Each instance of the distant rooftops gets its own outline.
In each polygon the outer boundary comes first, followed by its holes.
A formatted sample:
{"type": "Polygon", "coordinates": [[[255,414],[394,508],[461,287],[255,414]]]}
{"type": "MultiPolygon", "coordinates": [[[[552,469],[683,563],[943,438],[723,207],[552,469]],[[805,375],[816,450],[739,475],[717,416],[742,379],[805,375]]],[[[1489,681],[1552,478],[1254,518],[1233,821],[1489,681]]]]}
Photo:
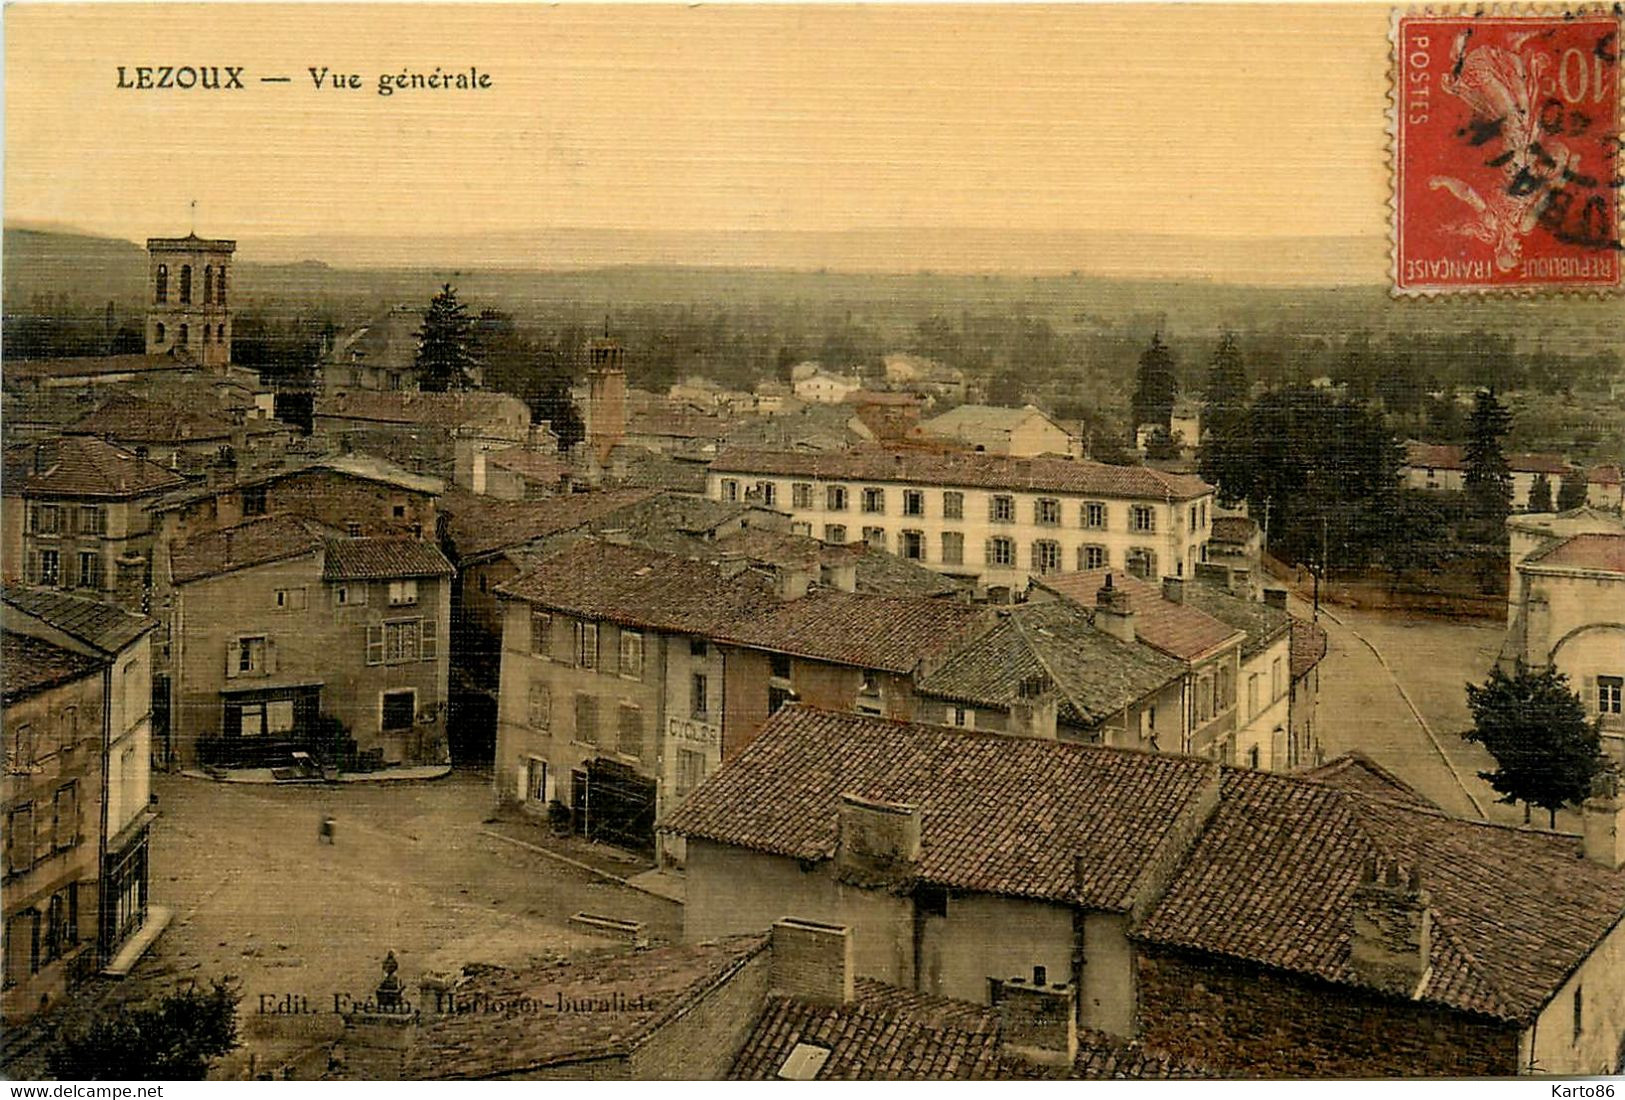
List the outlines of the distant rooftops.
{"type": "MultiPolygon", "coordinates": [[[[1457,445],[1429,443],[1408,439],[1405,444],[1406,463],[1408,467],[1466,471],[1467,467],[1464,448],[1457,445]]],[[[1516,473],[1541,473],[1560,477],[1572,473],[1572,467],[1561,456],[1539,453],[1511,453],[1506,456],[1509,469],[1516,473]]]]}
{"type": "Polygon", "coordinates": [[[714,473],[771,476],[791,476],[857,482],[895,482],[1016,491],[1041,491],[1163,501],[1192,499],[1212,493],[1213,488],[1197,478],[1142,466],[1113,466],[1090,461],[1048,457],[1020,458],[980,453],[855,448],[841,451],[807,452],[733,449],[720,454],[711,468],[714,473]]]}

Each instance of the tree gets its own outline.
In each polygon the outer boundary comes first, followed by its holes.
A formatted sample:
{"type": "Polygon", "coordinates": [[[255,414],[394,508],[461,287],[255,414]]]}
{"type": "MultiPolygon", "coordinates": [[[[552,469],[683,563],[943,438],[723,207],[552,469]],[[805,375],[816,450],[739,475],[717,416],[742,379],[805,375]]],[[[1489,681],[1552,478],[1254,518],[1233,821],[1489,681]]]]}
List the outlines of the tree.
{"type": "Polygon", "coordinates": [[[1467,699],[1475,727],[1461,735],[1468,741],[1480,744],[1496,759],[1496,771],[1479,773],[1508,804],[1524,802],[1526,822],[1530,805],[1547,809],[1553,829],[1557,809],[1587,798],[1594,778],[1608,767],[1601,748],[1600,719],[1588,723],[1583,702],[1570,688],[1567,677],[1552,666],[1531,670],[1520,663],[1512,676],[1497,667],[1483,685],[1466,685],[1467,699]]]}
{"type": "Polygon", "coordinates": [[[1479,390],[1469,420],[1465,459],[1467,466],[1463,485],[1475,516],[1498,524],[1504,521],[1511,509],[1512,477],[1501,442],[1511,428],[1511,414],[1496,398],[1493,390],[1479,390]]]}
{"type": "Polygon", "coordinates": [[[1168,429],[1159,425],[1146,434],[1145,451],[1147,459],[1160,461],[1180,458],[1181,450],[1179,438],[1169,433],[1168,429]]]}
{"type": "MultiPolygon", "coordinates": [[[[1247,470],[1251,463],[1250,444],[1246,431],[1248,416],[1248,385],[1246,371],[1233,334],[1225,332],[1210,364],[1203,416],[1203,434],[1198,453],[1198,469],[1204,479],[1221,486],[1234,486],[1247,480],[1247,470]]],[[[1241,498],[1225,495],[1226,504],[1241,498]]]]}
{"type": "Polygon", "coordinates": [[[233,978],[216,979],[206,991],[193,984],[164,995],[149,1004],[116,1007],[75,1028],[58,1030],[46,1052],[47,1068],[54,1078],[66,1080],[202,1080],[213,1062],[238,1046],[237,1005],[242,996],[233,978]]]}
{"type": "Polygon", "coordinates": [[[1538,473],[1532,485],[1528,502],[1528,508],[1530,512],[1539,513],[1547,513],[1553,511],[1553,496],[1550,482],[1546,473],[1538,473]]]}
{"type": "Polygon", "coordinates": [[[1556,505],[1558,511],[1566,511],[1583,506],[1586,502],[1587,495],[1588,471],[1584,468],[1576,467],[1571,469],[1561,478],[1556,505]]]}
{"type": "Polygon", "coordinates": [[[1223,423],[1232,423],[1246,410],[1249,394],[1247,373],[1233,333],[1225,331],[1210,363],[1205,397],[1204,420],[1210,426],[1223,423]]]}
{"type": "Polygon", "coordinates": [[[473,387],[473,374],[480,364],[476,351],[472,321],[465,305],[458,300],[455,290],[448,282],[431,301],[424,317],[423,325],[418,334],[419,344],[415,362],[420,389],[431,392],[467,389],[473,387]]]}
{"type": "Polygon", "coordinates": [[[1169,426],[1178,389],[1175,365],[1172,353],[1157,333],[1140,357],[1137,388],[1132,400],[1133,427],[1148,424],[1169,426]]]}
{"type": "Polygon", "coordinates": [[[570,393],[572,379],[566,364],[567,358],[551,347],[543,347],[520,333],[510,315],[486,308],[474,324],[475,345],[484,368],[484,377],[487,387],[518,397],[528,405],[534,422],[546,422],[558,437],[560,449],[567,449],[584,437],[584,423],[570,393]]]}

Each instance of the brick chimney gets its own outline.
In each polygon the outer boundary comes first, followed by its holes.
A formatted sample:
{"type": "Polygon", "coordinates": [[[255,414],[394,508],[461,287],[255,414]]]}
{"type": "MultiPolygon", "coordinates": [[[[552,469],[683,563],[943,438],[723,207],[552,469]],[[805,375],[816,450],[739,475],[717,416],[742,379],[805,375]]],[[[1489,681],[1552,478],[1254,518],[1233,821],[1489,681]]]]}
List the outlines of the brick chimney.
{"type": "Polygon", "coordinates": [[[1236,581],[1231,565],[1212,562],[1197,562],[1194,567],[1194,576],[1196,581],[1226,591],[1235,591],[1236,581]]]}
{"type": "Polygon", "coordinates": [[[831,589],[851,593],[856,591],[856,562],[848,561],[821,564],[820,569],[820,583],[831,589]]]}
{"type": "Polygon", "coordinates": [[[1625,799],[1621,795],[1618,775],[1607,774],[1599,777],[1594,784],[1592,795],[1582,804],[1583,828],[1583,851],[1586,859],[1611,870],[1625,869],[1625,799]]]}
{"type": "Polygon", "coordinates": [[[901,883],[913,875],[921,852],[921,823],[917,805],[867,799],[851,793],[844,793],[838,807],[838,845],[836,859],[837,872],[842,881],[861,886],[887,886],[901,883]]]}
{"type": "Polygon", "coordinates": [[[1011,705],[1008,733],[1018,736],[1048,740],[1057,740],[1058,696],[1052,679],[1044,673],[1036,673],[1022,679],[1017,686],[1017,698],[1011,705]]]}
{"type": "Polygon", "coordinates": [[[1094,623],[1097,629],[1123,642],[1132,643],[1136,640],[1135,625],[1135,615],[1131,608],[1127,592],[1114,586],[1112,573],[1107,573],[1101,588],[1097,590],[1094,623]]]}
{"type": "Polygon", "coordinates": [[[1417,987],[1427,969],[1431,951],[1431,919],[1427,892],[1421,887],[1419,870],[1413,867],[1406,871],[1396,861],[1379,860],[1374,854],[1366,859],[1352,899],[1353,936],[1351,940],[1350,963],[1360,981],[1391,993],[1409,997],[1417,987]]]}
{"type": "Polygon", "coordinates": [[[854,996],[853,943],[848,927],[786,917],[772,924],[770,944],[771,957],[769,982],[771,992],[817,1003],[840,1004],[852,1001],[854,996]]]}
{"type": "Polygon", "coordinates": [[[1270,588],[1263,591],[1263,602],[1270,607],[1283,611],[1287,610],[1288,593],[1287,589],[1270,588]]]}
{"type": "Polygon", "coordinates": [[[1034,1064],[1061,1067],[1071,1066],[1077,1055],[1078,1044],[1074,986],[1069,983],[1048,984],[1044,967],[1035,967],[1031,981],[1020,977],[993,981],[993,1000],[999,1015],[1003,1046],[1008,1053],[1034,1064]]]}
{"type": "Polygon", "coordinates": [[[1184,579],[1174,576],[1167,576],[1162,579],[1162,597],[1172,603],[1183,604],[1185,600],[1184,579]]]}

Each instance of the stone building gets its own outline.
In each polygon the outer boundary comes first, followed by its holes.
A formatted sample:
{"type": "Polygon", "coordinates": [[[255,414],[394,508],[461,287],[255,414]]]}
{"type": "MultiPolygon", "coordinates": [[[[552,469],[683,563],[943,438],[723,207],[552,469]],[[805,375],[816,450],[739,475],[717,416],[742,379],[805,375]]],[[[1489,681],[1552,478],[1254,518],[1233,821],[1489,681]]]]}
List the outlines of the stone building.
{"type": "Polygon", "coordinates": [[[702,787],[665,824],[687,840],[685,939],[696,943],[770,923],[782,915],[852,928],[853,973],[924,994],[992,1004],[1012,974],[1076,989],[1074,1027],[1106,1031],[1227,1077],[1437,1077],[1612,1073],[1619,1068],[1625,1029],[1625,803],[1610,790],[1585,803],[1583,837],[1458,821],[1402,791],[1373,791],[1357,768],[1309,778],[1233,769],[1199,759],[985,734],[791,706],[774,717],[749,747],[702,787]]]}
{"type": "Polygon", "coordinates": [[[1116,467],[1080,460],[906,450],[857,449],[826,453],[729,450],[718,457],[709,470],[708,495],[724,501],[750,499],[790,512],[792,522],[830,543],[861,540],[951,575],[975,579],[981,587],[1005,593],[1025,587],[1028,578],[1071,569],[1114,568],[1150,578],[1192,576],[1208,539],[1214,490],[1198,479],[1143,467],[1116,467]]]}
{"type": "Polygon", "coordinates": [[[305,751],[350,770],[396,765],[439,765],[448,761],[445,724],[452,567],[432,542],[405,536],[339,536],[295,515],[261,516],[173,544],[165,566],[173,596],[171,615],[171,717],[162,756],[184,766],[266,766],[288,762],[292,751],[305,751]],[[324,744],[323,717],[337,719],[345,729],[337,744],[324,744]]]}
{"type": "Polygon", "coordinates": [[[223,372],[231,363],[232,316],[227,304],[233,279],[230,273],[235,241],[199,238],[195,233],[183,238],[150,238],[147,242],[149,261],[148,285],[150,294],[145,333],[147,355],[173,354],[192,359],[207,367],[223,372]]]}

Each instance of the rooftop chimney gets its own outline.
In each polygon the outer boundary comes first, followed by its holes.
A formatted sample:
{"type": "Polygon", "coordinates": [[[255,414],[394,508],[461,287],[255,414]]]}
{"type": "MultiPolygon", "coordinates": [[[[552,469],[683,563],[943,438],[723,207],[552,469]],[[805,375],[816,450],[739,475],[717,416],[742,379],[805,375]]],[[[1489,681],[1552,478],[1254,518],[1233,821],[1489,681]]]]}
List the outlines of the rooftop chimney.
{"type": "Polygon", "coordinates": [[[831,589],[850,593],[855,592],[857,567],[855,562],[849,560],[822,564],[820,568],[820,583],[831,589]]]}
{"type": "Polygon", "coordinates": [[[1008,732],[1014,735],[1054,741],[1057,737],[1058,699],[1054,683],[1048,675],[1041,672],[1023,678],[1017,685],[1017,696],[1010,708],[1010,720],[1008,732]]]}
{"type": "Polygon", "coordinates": [[[1265,590],[1263,594],[1264,603],[1273,608],[1283,611],[1287,610],[1288,593],[1286,589],[1272,588],[1265,590]]]}
{"type": "Polygon", "coordinates": [[[1102,587],[1097,591],[1094,624],[1101,631],[1125,643],[1132,643],[1136,640],[1135,625],[1135,615],[1131,607],[1127,592],[1114,586],[1112,574],[1107,573],[1102,587]]]}
{"type": "Polygon", "coordinates": [[[773,572],[778,596],[782,599],[789,600],[798,599],[806,595],[814,579],[809,570],[786,565],[778,565],[773,572]]]}
{"type": "Polygon", "coordinates": [[[127,550],[114,561],[115,571],[113,601],[126,610],[143,615],[146,610],[146,559],[127,550]]]}
{"type": "Polygon", "coordinates": [[[842,880],[858,886],[885,886],[897,884],[911,876],[920,856],[921,844],[921,822],[917,806],[862,798],[846,792],[841,797],[838,809],[838,845],[836,861],[838,874],[842,880]]]}
{"type": "Polygon", "coordinates": [[[1592,795],[1582,804],[1583,826],[1583,851],[1586,859],[1612,870],[1625,869],[1625,800],[1621,797],[1618,775],[1606,774],[1598,777],[1594,785],[1592,795]]]}
{"type": "Polygon", "coordinates": [[[1163,598],[1177,604],[1182,604],[1184,600],[1184,582],[1182,578],[1174,576],[1167,576],[1162,579],[1163,598]]]}
{"type": "Polygon", "coordinates": [[[1235,591],[1236,584],[1231,565],[1213,562],[1197,562],[1194,567],[1194,574],[1196,581],[1226,591],[1235,591]]]}
{"type": "Polygon", "coordinates": [[[1361,981],[1390,993],[1410,997],[1426,971],[1431,951],[1431,918],[1426,890],[1422,890],[1418,868],[1402,869],[1397,862],[1382,860],[1373,855],[1366,857],[1352,900],[1353,937],[1351,941],[1350,964],[1361,981]]]}
{"type": "Polygon", "coordinates": [[[828,1004],[848,1003],[854,998],[853,943],[848,927],[786,917],[774,923],[771,929],[770,988],[772,992],[804,1000],[828,1004]]]}
{"type": "Polygon", "coordinates": [[[748,566],[748,562],[744,554],[737,551],[726,551],[719,555],[717,562],[720,574],[725,579],[731,579],[744,573],[748,566]]]}
{"type": "Polygon", "coordinates": [[[999,1015],[1004,1048],[1011,1054],[1038,1065],[1068,1067],[1075,1061],[1078,1049],[1074,986],[1069,983],[1047,984],[1045,967],[1037,966],[1030,981],[1020,977],[994,981],[993,999],[999,1015]]]}

